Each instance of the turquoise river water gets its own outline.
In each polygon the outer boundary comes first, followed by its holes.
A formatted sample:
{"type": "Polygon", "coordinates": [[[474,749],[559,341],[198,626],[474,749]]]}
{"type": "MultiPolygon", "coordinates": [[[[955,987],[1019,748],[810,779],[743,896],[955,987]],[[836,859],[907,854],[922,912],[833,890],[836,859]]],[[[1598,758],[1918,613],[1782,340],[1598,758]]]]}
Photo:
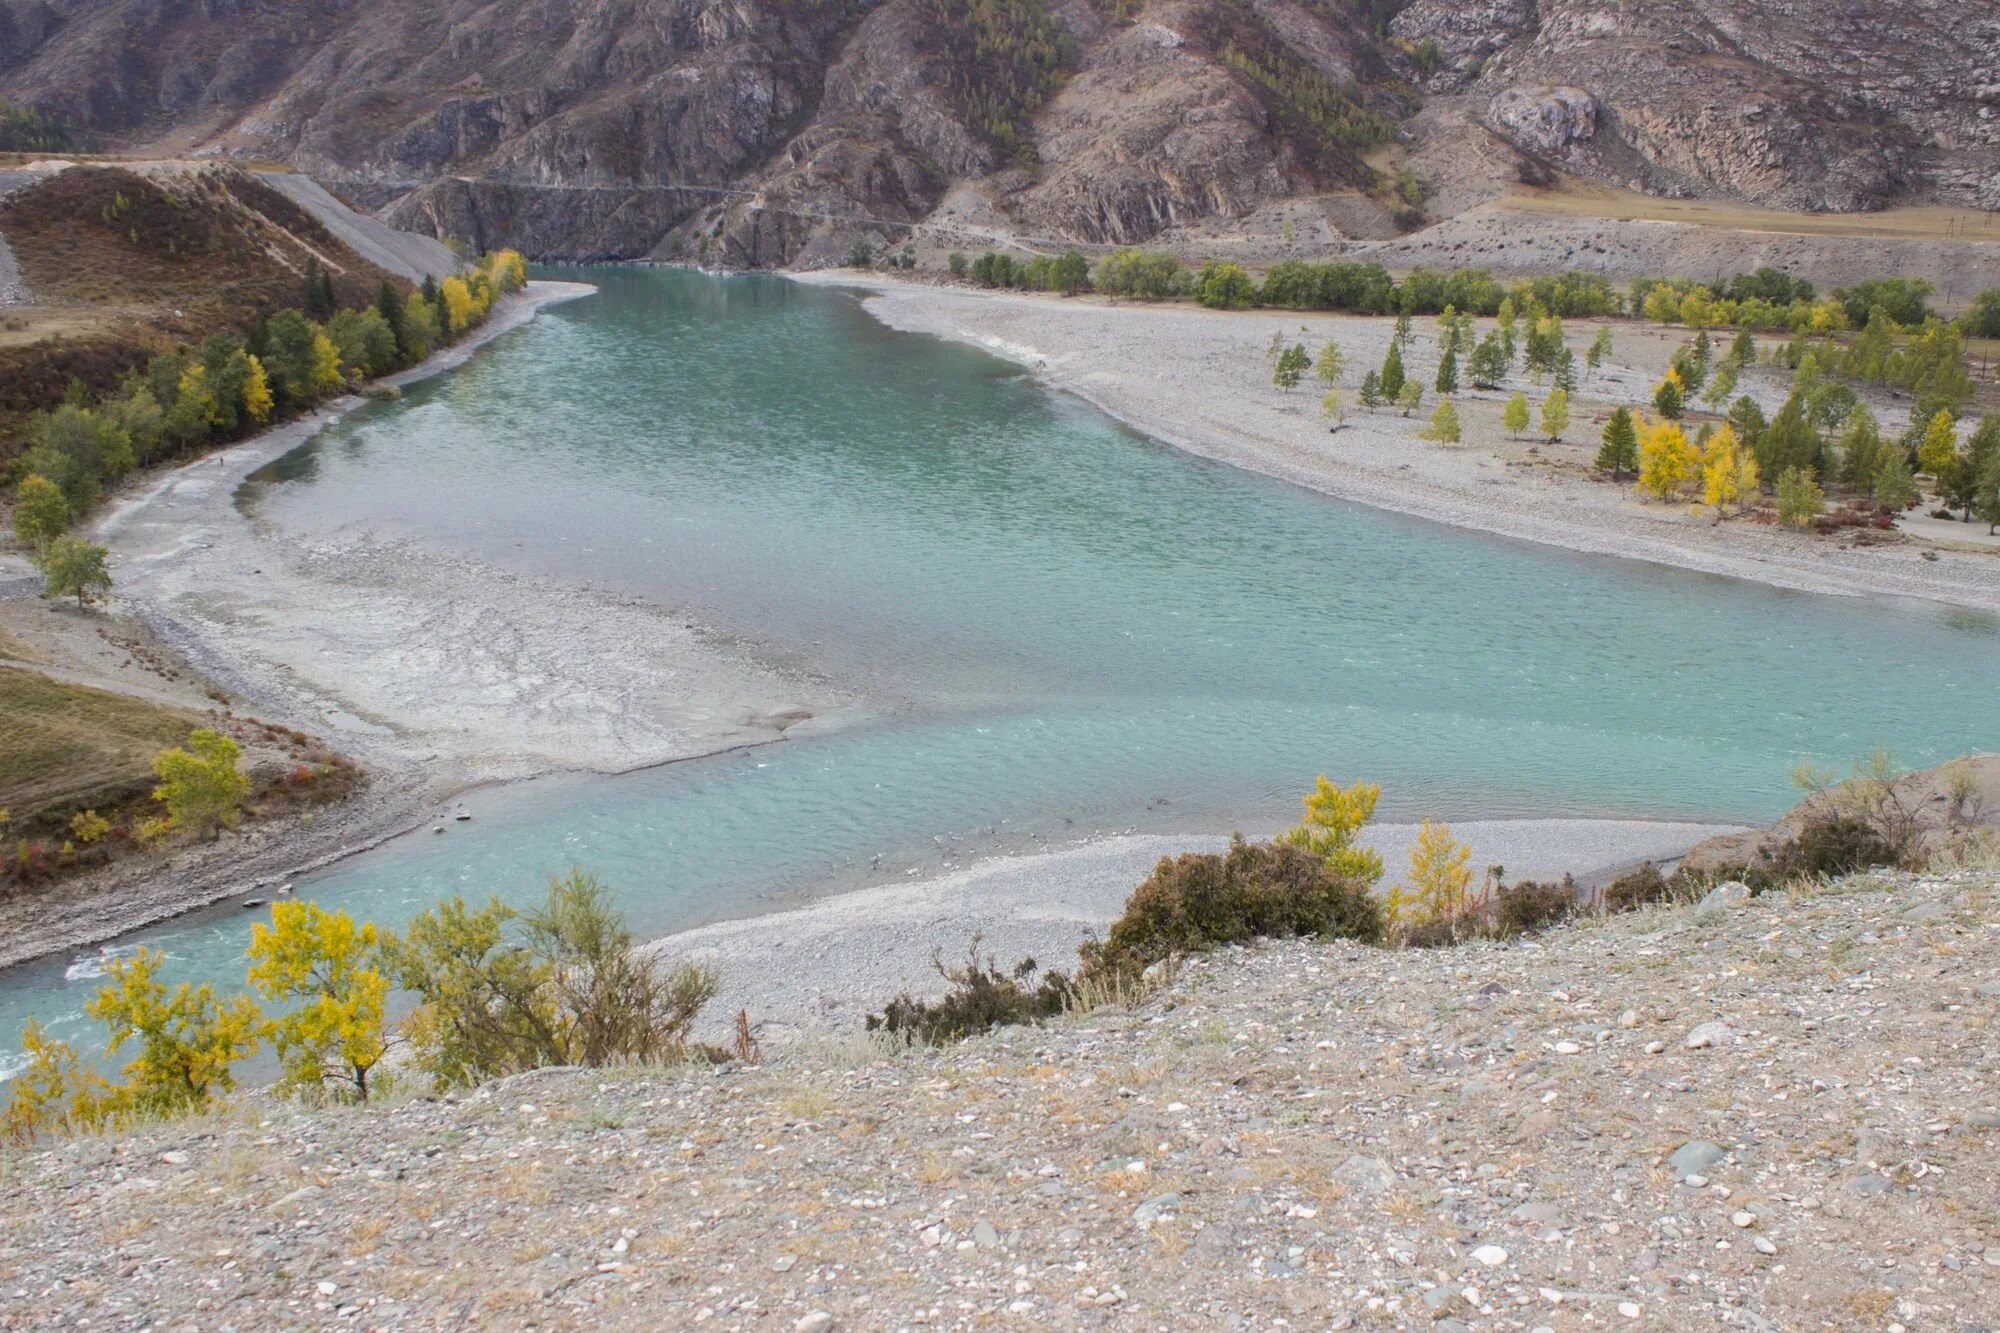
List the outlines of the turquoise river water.
{"type": "MultiPolygon", "coordinates": [[[[524,899],[570,863],[592,866],[618,888],[637,928],[655,934],[804,894],[989,850],[1131,827],[1196,830],[1275,827],[1318,771],[1384,783],[1383,815],[1769,818],[1792,801],[1787,770],[1803,754],[1843,763],[1881,744],[1915,764],[2000,744],[2000,622],[1919,603],[1833,599],[1495,539],[1330,500],[1156,445],[975,350],[881,328],[849,294],[774,279],[621,268],[552,273],[598,283],[599,295],[550,308],[455,371],[348,417],[253,481],[242,501],[281,529],[304,533],[358,523],[521,570],[575,577],[657,598],[837,680],[866,700],[865,720],[827,734],[612,778],[561,776],[473,794],[473,823],[395,841],[299,884],[298,892],[391,923],[450,891],[524,899]]],[[[181,975],[240,985],[248,914],[232,908],[188,917],[132,939],[168,949],[181,975]]],[[[99,969],[96,950],[0,975],[0,1029],[34,1012],[69,1031],[99,969]]]]}

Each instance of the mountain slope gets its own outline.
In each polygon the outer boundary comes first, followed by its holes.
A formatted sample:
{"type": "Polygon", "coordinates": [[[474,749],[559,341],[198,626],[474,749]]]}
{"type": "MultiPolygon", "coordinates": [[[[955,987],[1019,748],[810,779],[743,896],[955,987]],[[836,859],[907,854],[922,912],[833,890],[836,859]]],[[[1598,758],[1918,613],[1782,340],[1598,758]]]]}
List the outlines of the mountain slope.
{"type": "Polygon", "coordinates": [[[1006,229],[1078,241],[1139,241],[1177,222],[1238,216],[1295,193],[1357,189],[1416,222],[1409,200],[1421,186],[1433,217],[1484,200],[1509,183],[1568,172],[1661,194],[1844,212],[1918,200],[2000,208],[2000,17],[1985,0],[1927,0],[1891,7],[1854,0],[1627,0],[1134,0],[556,0],[548,4],[233,0],[0,0],[0,100],[47,110],[108,145],[247,154],[292,163],[409,226],[559,258],[684,254],[738,264],[773,264],[840,253],[859,228],[918,222],[965,185],[1006,229]]]}

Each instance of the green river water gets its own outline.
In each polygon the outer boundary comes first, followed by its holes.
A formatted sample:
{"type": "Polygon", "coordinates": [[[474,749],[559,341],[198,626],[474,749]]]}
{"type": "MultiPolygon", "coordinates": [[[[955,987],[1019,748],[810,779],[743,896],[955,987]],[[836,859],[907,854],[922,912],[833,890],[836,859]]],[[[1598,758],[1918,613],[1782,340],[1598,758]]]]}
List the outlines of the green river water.
{"type": "MultiPolygon", "coordinates": [[[[391,923],[449,892],[524,898],[571,863],[592,866],[618,888],[636,927],[652,934],[953,857],[1124,828],[1266,831],[1288,817],[1316,772],[1383,782],[1383,816],[1593,815],[1765,819],[1790,804],[1789,766],[1808,753],[1842,763],[1882,744],[1916,764],[2000,744],[2000,625],[1993,617],[1914,603],[1826,598],[1496,539],[1341,503],[1160,447],[979,352],[878,326],[850,294],[770,279],[616,267],[550,274],[598,283],[599,295],[550,308],[455,371],[347,418],[272,468],[245,493],[260,517],[302,535],[354,524],[525,571],[573,577],[655,598],[835,678],[866,701],[866,720],[828,734],[612,778],[558,777],[473,794],[473,823],[395,841],[299,884],[298,892],[391,923]]],[[[99,970],[94,949],[0,976],[0,1027],[34,1013],[70,1030],[99,970]]],[[[192,916],[135,938],[168,949],[180,975],[240,984],[247,915],[234,909],[192,916]]]]}

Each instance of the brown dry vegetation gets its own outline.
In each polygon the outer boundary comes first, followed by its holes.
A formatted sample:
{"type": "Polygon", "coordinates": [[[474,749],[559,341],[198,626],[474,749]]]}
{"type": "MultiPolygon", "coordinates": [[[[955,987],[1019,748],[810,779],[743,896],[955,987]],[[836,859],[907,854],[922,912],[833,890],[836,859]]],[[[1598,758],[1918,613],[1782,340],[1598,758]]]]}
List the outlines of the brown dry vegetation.
{"type": "Polygon", "coordinates": [[[72,378],[99,392],[177,340],[194,340],[217,330],[245,330],[262,316],[300,303],[307,266],[317,258],[332,274],[338,303],[357,307],[371,302],[385,274],[362,259],[299,206],[249,173],[232,167],[209,167],[168,176],[93,165],[63,171],[0,201],[0,227],[39,300],[63,303],[63,320],[23,310],[6,317],[24,322],[21,329],[0,328],[0,463],[20,450],[29,413],[57,402],[72,378]]]}

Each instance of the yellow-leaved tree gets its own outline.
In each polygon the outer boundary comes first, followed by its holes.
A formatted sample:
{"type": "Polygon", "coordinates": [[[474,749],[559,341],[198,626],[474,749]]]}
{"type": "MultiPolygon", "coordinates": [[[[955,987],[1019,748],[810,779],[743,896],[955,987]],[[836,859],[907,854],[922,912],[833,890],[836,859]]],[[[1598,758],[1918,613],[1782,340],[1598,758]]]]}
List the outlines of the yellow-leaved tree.
{"type": "Polygon", "coordinates": [[[461,277],[454,275],[446,278],[440,285],[439,292],[448,335],[456,337],[468,328],[473,318],[474,304],[470,289],[461,277]]]}
{"type": "Polygon", "coordinates": [[[109,983],[84,1007],[89,1016],[105,1023],[109,1030],[108,1055],[115,1055],[129,1043],[137,1046],[135,1057],[123,1067],[126,1085],[108,1089],[100,1115],[107,1117],[129,1110],[162,1115],[191,1109],[234,1087],[233,1065],[253,1051],[258,1043],[258,1009],[248,995],[219,1000],[207,982],[195,987],[183,981],[170,990],[156,975],[166,958],[159,950],[145,949],[107,964],[109,983]]]}
{"type": "Polygon", "coordinates": [[[315,329],[313,336],[309,390],[316,397],[324,397],[341,391],[347,384],[341,366],[341,355],[338,347],[323,330],[315,329]]]}
{"type": "Polygon", "coordinates": [[[1392,923],[1439,924],[1456,920],[1469,910],[1470,848],[1453,839],[1448,823],[1424,820],[1411,853],[1410,869],[1406,881],[1392,888],[1386,904],[1392,923]]]}
{"type": "Polygon", "coordinates": [[[260,359],[250,354],[247,358],[248,369],[242,393],[243,408],[253,422],[261,424],[267,421],[273,407],[273,396],[270,388],[268,375],[260,359]]]}
{"type": "Polygon", "coordinates": [[[1731,426],[1725,423],[1709,440],[1701,460],[1704,503],[1715,508],[1715,522],[1721,522],[1725,506],[1740,496],[1741,475],[1738,440],[1731,426]]]}
{"type": "Polygon", "coordinates": [[[310,1094],[332,1091],[365,1102],[372,1090],[371,1077],[390,1047],[384,1016],[389,989],[384,938],[373,922],[357,924],[346,912],[327,912],[309,901],[290,900],[273,903],[271,924],[253,923],[248,981],[268,1002],[292,1004],[290,1009],[267,1020],[262,1027],[277,1049],[287,1088],[310,1094]]]}
{"type": "Polygon", "coordinates": [[[1654,423],[1642,422],[1640,446],[1640,486],[1662,500],[1670,499],[1693,474],[1696,459],[1693,450],[1680,426],[1670,418],[1654,423]]]}
{"type": "Polygon", "coordinates": [[[173,748],[160,752],[153,761],[153,772],[162,780],[152,795],[166,805],[172,825],[195,832],[211,834],[235,823],[242,800],[249,793],[249,779],[236,769],[241,750],[232,738],[203,727],[192,732],[186,748],[173,748]]]}
{"type": "Polygon", "coordinates": [[[1348,788],[1337,787],[1322,773],[1317,779],[1315,790],[1303,798],[1305,816],[1301,823],[1280,836],[1279,840],[1302,848],[1319,857],[1333,874],[1354,878],[1372,886],[1384,874],[1380,855],[1371,849],[1355,845],[1355,837],[1372,816],[1380,795],[1380,784],[1357,782],[1348,788]]]}
{"type": "Polygon", "coordinates": [[[66,1042],[49,1037],[42,1025],[31,1018],[24,1027],[21,1043],[29,1061],[8,1083],[9,1097],[4,1113],[0,1113],[0,1131],[9,1142],[21,1147],[44,1137],[67,1136],[102,1129],[115,1113],[116,1099],[108,1082],[84,1063],[80,1055],[66,1042]]]}

